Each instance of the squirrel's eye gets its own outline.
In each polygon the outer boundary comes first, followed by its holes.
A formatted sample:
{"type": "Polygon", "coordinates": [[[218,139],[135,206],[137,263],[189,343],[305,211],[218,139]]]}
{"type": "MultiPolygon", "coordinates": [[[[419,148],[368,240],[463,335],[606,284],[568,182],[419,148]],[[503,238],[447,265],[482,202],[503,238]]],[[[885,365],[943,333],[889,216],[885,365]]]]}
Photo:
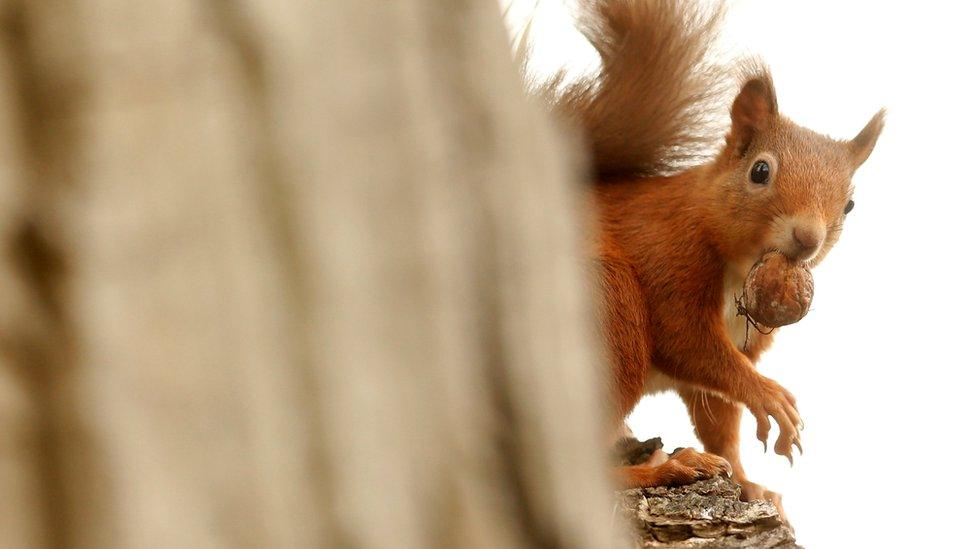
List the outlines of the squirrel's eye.
{"type": "Polygon", "coordinates": [[[853,200],[849,200],[844,209],[844,213],[845,215],[850,213],[853,209],[855,204],[853,200]]]}
{"type": "Polygon", "coordinates": [[[761,185],[765,185],[769,182],[770,174],[770,166],[765,160],[758,160],[752,167],[750,171],[750,181],[755,184],[761,185]]]}

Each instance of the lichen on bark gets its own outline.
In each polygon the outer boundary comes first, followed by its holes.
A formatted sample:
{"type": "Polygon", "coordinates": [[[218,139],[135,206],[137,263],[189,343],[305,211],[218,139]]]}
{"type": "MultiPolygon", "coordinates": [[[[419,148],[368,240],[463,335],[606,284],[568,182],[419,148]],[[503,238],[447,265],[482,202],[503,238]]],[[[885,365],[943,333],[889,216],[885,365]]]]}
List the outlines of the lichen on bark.
{"type": "Polygon", "coordinates": [[[633,525],[635,547],[714,548],[769,548],[786,549],[798,547],[793,532],[781,519],[774,505],[766,501],[744,502],[739,500],[739,487],[729,479],[717,477],[685,486],[634,489],[618,492],[618,513],[629,518],[633,525]]]}

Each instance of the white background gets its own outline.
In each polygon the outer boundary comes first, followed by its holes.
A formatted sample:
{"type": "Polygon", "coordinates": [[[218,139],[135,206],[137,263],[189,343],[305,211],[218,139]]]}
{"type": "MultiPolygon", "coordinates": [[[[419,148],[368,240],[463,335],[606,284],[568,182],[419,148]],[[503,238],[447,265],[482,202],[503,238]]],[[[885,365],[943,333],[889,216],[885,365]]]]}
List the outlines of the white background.
{"type": "MultiPolygon", "coordinates": [[[[887,125],[872,156],[855,176],[855,206],[838,245],[816,271],[814,308],[802,322],[782,330],[773,348],[761,359],[760,370],[795,393],[806,427],[802,434],[805,452],[791,469],[784,458],[763,451],[755,436],[755,421],[748,414],[742,425],[744,466],[751,478],[781,493],[802,545],[809,547],[904,547],[970,544],[973,501],[974,372],[975,349],[973,252],[976,245],[976,87],[972,81],[976,70],[976,4],[960,2],[923,3],[753,0],[732,3],[723,40],[735,51],[761,55],[772,68],[782,113],[817,131],[839,138],[852,138],[880,106],[888,107],[887,125]]],[[[561,0],[541,0],[535,10],[533,68],[545,72],[561,66],[580,68],[593,61],[593,53],[575,32],[561,0]]],[[[698,446],[683,405],[674,394],[645,398],[629,420],[638,437],[662,436],[667,446],[698,446]]],[[[516,24],[537,4],[534,0],[517,0],[509,15],[516,24]]]]}

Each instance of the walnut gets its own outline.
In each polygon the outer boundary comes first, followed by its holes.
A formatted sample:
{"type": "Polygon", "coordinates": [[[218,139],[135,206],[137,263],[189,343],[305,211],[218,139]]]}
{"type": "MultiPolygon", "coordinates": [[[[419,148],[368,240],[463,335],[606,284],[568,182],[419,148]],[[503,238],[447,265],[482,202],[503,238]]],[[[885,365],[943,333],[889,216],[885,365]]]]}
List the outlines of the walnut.
{"type": "Polygon", "coordinates": [[[745,280],[742,304],[752,320],[761,325],[771,328],[779,327],[798,322],[807,314],[812,300],[814,288],[812,274],[806,262],[791,262],[782,252],[767,252],[751,269],[745,280]]]}

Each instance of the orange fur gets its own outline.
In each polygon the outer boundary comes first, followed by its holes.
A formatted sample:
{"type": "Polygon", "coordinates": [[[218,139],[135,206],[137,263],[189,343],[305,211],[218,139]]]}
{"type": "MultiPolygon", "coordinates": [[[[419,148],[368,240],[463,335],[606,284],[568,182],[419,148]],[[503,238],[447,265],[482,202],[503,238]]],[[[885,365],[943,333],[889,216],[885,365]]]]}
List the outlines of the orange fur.
{"type": "Polygon", "coordinates": [[[699,480],[719,475],[732,476],[732,469],[729,462],[717,455],[700,453],[690,448],[685,448],[675,453],[671,458],[658,465],[640,465],[616,468],[618,483],[625,487],[648,487],[686,484],[699,480]]]}
{"type": "MultiPolygon", "coordinates": [[[[792,460],[792,446],[799,447],[800,420],[792,394],[757,371],[754,365],[773,337],[752,332],[748,346],[741,345],[741,328],[729,321],[730,287],[735,288],[762,253],[775,248],[795,259],[818,263],[838,239],[852,191],[851,175],[870,153],[884,124],[881,111],[853,141],[837,141],[800,127],[780,115],[771,76],[761,63],[740,63],[735,101],[723,103],[732,125],[724,134],[713,125],[717,99],[728,86],[722,76],[735,70],[717,71],[705,61],[722,9],[711,12],[693,3],[668,0],[595,0],[585,5],[581,26],[602,57],[603,68],[597,75],[567,84],[559,76],[542,87],[556,112],[580,124],[592,150],[598,229],[590,242],[602,275],[603,330],[612,368],[615,430],[659,376],[669,380],[684,399],[704,449],[727,459],[745,497],[774,497],[772,493],[748,481],[739,459],[738,429],[743,405],[757,418],[759,439],[766,441],[772,416],[781,430],[773,449],[792,460]],[[749,173],[759,160],[767,163],[771,174],[767,183],[755,184],[749,173]],[[797,245],[797,233],[824,235],[816,247],[797,245]],[[710,149],[709,160],[688,165],[710,149]]],[[[617,472],[623,483],[651,485],[694,481],[686,464],[623,467],[617,472]]],[[[713,461],[704,469],[715,475],[722,468],[713,461]]]]}

